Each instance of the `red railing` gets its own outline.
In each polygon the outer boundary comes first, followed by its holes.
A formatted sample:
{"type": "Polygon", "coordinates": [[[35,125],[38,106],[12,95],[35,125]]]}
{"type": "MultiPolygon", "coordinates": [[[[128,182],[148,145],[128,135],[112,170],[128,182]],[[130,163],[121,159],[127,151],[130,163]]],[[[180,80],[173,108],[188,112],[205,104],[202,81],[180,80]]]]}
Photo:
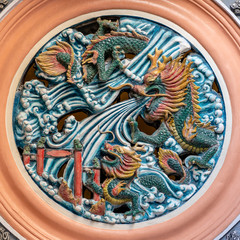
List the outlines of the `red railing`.
{"type": "MultiPolygon", "coordinates": [[[[82,204],[82,175],[83,171],[82,162],[82,146],[80,145],[74,147],[74,150],[55,149],[51,149],[45,148],[43,144],[41,143],[42,144],[38,144],[37,150],[37,154],[31,154],[29,148],[28,150],[24,149],[23,156],[23,161],[24,165],[25,165],[29,164],[31,160],[32,160],[31,155],[35,155],[36,160],[37,164],[37,175],[42,176],[44,169],[44,159],[47,157],[59,158],[68,157],[73,157],[74,159],[74,197],[78,200],[78,204],[82,204]]],[[[100,185],[100,169],[94,169],[95,174],[94,179],[95,182],[99,185],[100,185]]],[[[100,197],[98,194],[94,193],[93,199],[96,201],[100,201],[100,197]]]]}

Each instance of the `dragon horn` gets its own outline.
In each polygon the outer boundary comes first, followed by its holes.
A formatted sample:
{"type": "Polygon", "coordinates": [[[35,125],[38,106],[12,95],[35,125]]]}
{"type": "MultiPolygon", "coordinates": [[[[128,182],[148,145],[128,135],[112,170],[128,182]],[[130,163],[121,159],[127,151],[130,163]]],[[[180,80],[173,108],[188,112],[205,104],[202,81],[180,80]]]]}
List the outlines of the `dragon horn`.
{"type": "Polygon", "coordinates": [[[129,87],[133,88],[133,85],[129,83],[124,83],[126,84],[123,84],[117,87],[107,86],[112,90],[119,90],[126,86],[131,86],[129,87]]]}
{"type": "Polygon", "coordinates": [[[99,126],[98,124],[98,129],[99,133],[103,134],[107,134],[108,133],[112,134],[113,138],[111,141],[108,142],[113,142],[115,140],[115,136],[113,132],[111,131],[104,131],[106,132],[101,131],[99,126]]]}

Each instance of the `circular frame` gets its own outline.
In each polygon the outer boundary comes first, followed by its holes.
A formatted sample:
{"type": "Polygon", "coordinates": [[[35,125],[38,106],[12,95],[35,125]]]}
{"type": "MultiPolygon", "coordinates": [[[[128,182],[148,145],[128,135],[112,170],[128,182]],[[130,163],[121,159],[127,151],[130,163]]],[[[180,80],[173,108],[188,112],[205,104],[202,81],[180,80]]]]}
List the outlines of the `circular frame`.
{"type": "Polygon", "coordinates": [[[0,122],[1,126],[0,151],[1,170],[0,179],[0,214],[10,225],[24,237],[28,239],[51,239],[108,239],[162,239],[167,240],[176,239],[212,239],[225,229],[240,212],[240,187],[239,182],[240,168],[237,167],[239,163],[238,157],[240,150],[238,146],[240,133],[239,121],[240,115],[238,108],[240,85],[239,79],[240,75],[239,63],[240,59],[239,51],[240,47],[240,29],[228,15],[211,0],[164,0],[160,2],[156,0],[139,1],[135,0],[94,0],[90,2],[86,0],[72,0],[68,1],[62,0],[24,0],[9,13],[0,24],[0,39],[1,43],[0,56],[0,67],[1,79],[0,98],[1,108],[0,122]],[[49,32],[64,22],[80,15],[107,9],[127,9],[141,11],[157,15],[178,25],[194,37],[209,53],[218,67],[225,81],[230,97],[232,112],[232,135],[226,158],[220,172],[204,195],[190,207],[181,214],[165,222],[147,227],[130,230],[118,230],[100,229],[85,225],[67,217],[55,210],[37,194],[34,189],[29,186],[17,166],[10,148],[11,141],[8,137],[6,127],[7,121],[12,121],[6,113],[7,102],[12,80],[22,62],[31,49],[49,32]]]}

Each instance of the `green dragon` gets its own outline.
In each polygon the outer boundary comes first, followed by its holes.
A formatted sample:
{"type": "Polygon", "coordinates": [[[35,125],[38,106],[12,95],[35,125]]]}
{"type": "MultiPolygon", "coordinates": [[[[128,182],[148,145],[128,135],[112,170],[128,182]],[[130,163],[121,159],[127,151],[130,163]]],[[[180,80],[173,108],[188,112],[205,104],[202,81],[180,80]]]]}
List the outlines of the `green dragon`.
{"type": "Polygon", "coordinates": [[[118,206],[122,205],[126,203],[132,203],[131,210],[124,213],[125,216],[132,215],[133,220],[137,214],[145,214],[140,208],[139,197],[138,193],[131,191],[130,186],[133,180],[137,178],[137,180],[143,187],[149,188],[156,187],[160,193],[161,192],[169,196],[175,196],[175,193],[170,189],[175,189],[176,185],[164,174],[160,175],[150,173],[143,175],[138,176],[137,172],[141,165],[140,155],[136,153],[138,152],[144,151],[144,146],[140,146],[136,144],[135,146],[130,148],[128,147],[117,145],[112,145],[105,141],[104,149],[101,150],[104,156],[101,160],[101,167],[105,172],[107,177],[101,186],[97,185],[94,181],[94,172],[90,168],[87,172],[87,179],[84,185],[92,191],[97,193],[103,198],[114,206],[118,206]]]}
{"type": "Polygon", "coordinates": [[[172,135],[182,148],[190,154],[194,154],[189,156],[185,160],[186,167],[195,164],[202,168],[213,168],[209,161],[218,150],[218,142],[214,130],[214,126],[210,126],[210,121],[206,124],[202,123],[198,114],[201,108],[198,103],[198,86],[195,85],[194,80],[191,74],[192,70],[191,68],[192,62],[186,64],[186,57],[181,56],[174,60],[169,57],[162,56],[163,62],[157,61],[163,51],[156,49],[155,56],[148,55],[151,61],[151,65],[147,73],[144,77],[144,85],[138,85],[124,84],[116,88],[110,88],[113,90],[118,90],[126,86],[130,86],[134,92],[141,96],[146,96],[151,98],[147,105],[144,114],[144,118],[147,122],[152,123],[156,121],[161,122],[159,127],[151,136],[139,130],[137,122],[132,118],[128,120],[131,128],[132,142],[135,143],[140,141],[152,144],[158,147],[162,147],[165,141],[172,135]],[[201,157],[195,154],[201,154],[201,157]]]}
{"type": "MultiPolygon", "coordinates": [[[[97,74],[98,74],[100,81],[107,81],[116,68],[124,69],[124,65],[120,60],[124,58],[125,54],[131,54],[136,55],[146,47],[149,39],[145,36],[141,35],[134,31],[130,32],[118,32],[118,21],[114,22],[110,20],[102,20],[98,17],[97,22],[99,27],[91,40],[91,44],[88,45],[85,51],[82,55],[82,60],[83,78],[86,83],[90,83],[97,74]],[[106,64],[109,59],[110,64],[106,64]]],[[[62,74],[66,74],[68,83],[74,83],[72,78],[77,71],[78,63],[72,47],[66,42],[63,41],[55,43],[57,44],[50,47],[36,57],[36,63],[41,70],[51,76],[58,76],[62,74]]]]}
{"type": "Polygon", "coordinates": [[[98,20],[99,28],[91,41],[91,45],[88,45],[86,51],[82,54],[83,79],[88,83],[92,81],[94,77],[98,74],[100,81],[107,81],[115,69],[118,67],[121,69],[125,68],[121,62],[122,55],[129,54],[133,54],[135,55],[142,51],[147,45],[148,41],[147,37],[139,34],[134,31],[130,32],[116,32],[116,23],[114,26],[112,22],[105,20],[98,20]],[[104,34],[106,32],[106,28],[114,29],[110,33],[104,34]],[[111,58],[111,63],[106,67],[106,60],[111,58]]]}

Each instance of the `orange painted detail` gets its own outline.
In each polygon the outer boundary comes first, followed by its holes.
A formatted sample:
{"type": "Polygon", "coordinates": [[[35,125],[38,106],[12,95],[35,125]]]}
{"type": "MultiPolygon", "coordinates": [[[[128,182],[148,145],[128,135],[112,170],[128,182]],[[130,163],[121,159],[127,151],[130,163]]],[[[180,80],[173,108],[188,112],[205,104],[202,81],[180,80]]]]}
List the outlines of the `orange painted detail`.
{"type": "Polygon", "coordinates": [[[185,120],[184,125],[182,132],[183,135],[187,141],[190,141],[197,136],[197,127],[194,125],[195,121],[192,117],[192,115],[189,120],[185,120]]]}
{"type": "Polygon", "coordinates": [[[72,152],[67,150],[46,150],[46,155],[49,157],[53,157],[57,158],[60,157],[58,158],[62,157],[66,157],[72,155],[72,152]]]}
{"type": "Polygon", "coordinates": [[[105,199],[102,198],[102,199],[95,204],[93,205],[89,211],[94,214],[103,216],[104,215],[106,210],[106,206],[105,199]]]}
{"type": "Polygon", "coordinates": [[[74,155],[74,196],[77,200],[78,198],[78,203],[81,204],[82,198],[82,153],[79,151],[75,150],[74,155]]]}
{"type": "Polygon", "coordinates": [[[43,171],[44,167],[44,155],[45,149],[43,148],[38,148],[37,151],[37,174],[40,176],[42,176],[43,171]]]}

